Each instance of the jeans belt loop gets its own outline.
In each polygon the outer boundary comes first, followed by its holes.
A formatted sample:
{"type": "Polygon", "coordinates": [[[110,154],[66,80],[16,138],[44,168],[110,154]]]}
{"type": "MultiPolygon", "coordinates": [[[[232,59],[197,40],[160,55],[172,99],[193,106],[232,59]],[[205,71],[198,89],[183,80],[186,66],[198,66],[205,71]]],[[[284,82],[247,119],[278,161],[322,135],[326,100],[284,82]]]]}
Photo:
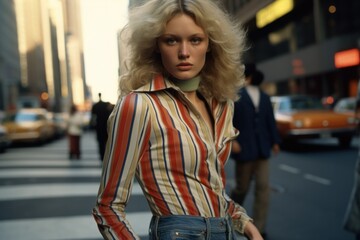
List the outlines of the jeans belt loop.
{"type": "Polygon", "coordinates": [[[228,236],[229,239],[232,239],[232,231],[233,229],[231,216],[230,215],[226,215],[226,221],[228,236]]]}
{"type": "Polygon", "coordinates": [[[158,225],[160,218],[160,216],[154,216],[154,229],[155,239],[159,240],[158,233],[158,225]]]}
{"type": "Polygon", "coordinates": [[[204,218],[206,225],[206,231],[205,229],[206,233],[205,233],[206,235],[206,240],[210,240],[211,236],[211,224],[209,218],[205,217],[204,218]]]}

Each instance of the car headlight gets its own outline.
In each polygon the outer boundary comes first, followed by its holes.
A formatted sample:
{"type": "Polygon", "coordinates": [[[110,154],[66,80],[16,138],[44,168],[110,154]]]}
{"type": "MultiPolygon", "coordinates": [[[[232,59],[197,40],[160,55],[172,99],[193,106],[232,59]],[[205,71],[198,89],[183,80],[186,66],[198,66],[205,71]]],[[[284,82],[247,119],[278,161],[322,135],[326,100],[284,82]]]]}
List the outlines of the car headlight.
{"type": "Polygon", "coordinates": [[[302,128],[303,126],[303,122],[300,120],[295,120],[294,122],[294,126],[298,128],[302,128]]]}

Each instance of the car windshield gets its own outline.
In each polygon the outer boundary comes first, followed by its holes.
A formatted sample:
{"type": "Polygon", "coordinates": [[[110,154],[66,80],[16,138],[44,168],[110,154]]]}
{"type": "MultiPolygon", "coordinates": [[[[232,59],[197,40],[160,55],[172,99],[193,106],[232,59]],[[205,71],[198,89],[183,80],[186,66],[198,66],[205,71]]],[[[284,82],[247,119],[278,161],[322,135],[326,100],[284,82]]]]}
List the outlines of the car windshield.
{"type": "Polygon", "coordinates": [[[305,110],[318,109],[324,109],[324,108],[320,100],[321,99],[311,98],[290,98],[290,99],[283,101],[282,100],[279,104],[279,110],[282,111],[305,110]]]}
{"type": "Polygon", "coordinates": [[[301,98],[295,99],[295,98],[291,100],[291,109],[298,110],[318,109],[323,109],[323,106],[320,100],[313,98],[301,98]]]}
{"type": "Polygon", "coordinates": [[[14,122],[24,122],[35,121],[39,119],[38,116],[39,115],[28,113],[20,113],[16,115],[14,120],[16,121],[14,122]]]}

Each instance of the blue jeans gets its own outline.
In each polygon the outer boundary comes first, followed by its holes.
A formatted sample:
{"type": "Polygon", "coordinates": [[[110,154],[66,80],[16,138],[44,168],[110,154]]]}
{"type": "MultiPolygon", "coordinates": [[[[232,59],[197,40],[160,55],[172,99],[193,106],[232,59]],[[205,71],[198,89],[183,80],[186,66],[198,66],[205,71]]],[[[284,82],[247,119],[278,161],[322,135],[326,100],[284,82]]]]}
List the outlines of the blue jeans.
{"type": "Polygon", "coordinates": [[[179,215],[173,216],[153,216],[150,223],[149,234],[149,240],[218,240],[245,240],[248,239],[238,233],[234,233],[231,220],[228,218],[207,218],[195,216],[179,215]]]}

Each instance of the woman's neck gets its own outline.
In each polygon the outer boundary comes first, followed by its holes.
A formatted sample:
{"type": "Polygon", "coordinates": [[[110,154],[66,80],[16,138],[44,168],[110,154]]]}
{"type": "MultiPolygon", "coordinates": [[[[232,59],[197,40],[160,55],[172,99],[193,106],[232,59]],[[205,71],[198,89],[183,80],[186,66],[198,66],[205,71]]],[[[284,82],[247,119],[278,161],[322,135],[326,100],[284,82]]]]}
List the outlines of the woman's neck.
{"type": "Polygon", "coordinates": [[[184,92],[192,92],[197,90],[199,86],[201,79],[200,75],[195,77],[190,79],[182,80],[171,77],[169,79],[178,87],[184,92]]]}

